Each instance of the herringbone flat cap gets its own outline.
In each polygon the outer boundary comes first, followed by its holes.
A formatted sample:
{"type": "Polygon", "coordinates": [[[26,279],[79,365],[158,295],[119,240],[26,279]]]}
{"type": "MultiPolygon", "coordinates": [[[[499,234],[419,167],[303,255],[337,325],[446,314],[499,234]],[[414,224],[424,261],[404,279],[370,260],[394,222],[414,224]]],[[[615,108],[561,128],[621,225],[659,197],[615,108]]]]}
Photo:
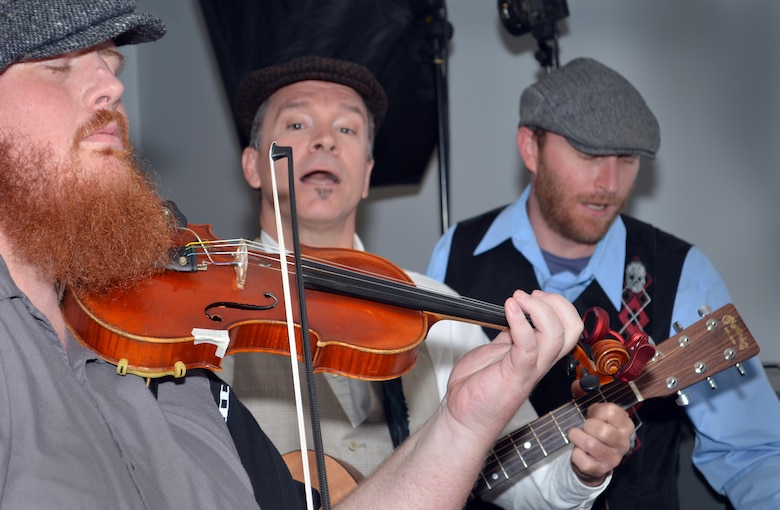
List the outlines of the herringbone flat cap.
{"type": "Polygon", "coordinates": [[[11,64],[18,62],[52,57],[90,47],[111,39],[119,46],[153,41],[165,35],[166,26],[160,19],[150,14],[134,12],[137,6],[136,0],[0,0],[0,73],[11,64]]]}
{"type": "Polygon", "coordinates": [[[656,118],[636,88],[617,72],[595,60],[587,58],[578,58],[549,74],[524,90],[520,102],[520,125],[540,128],[563,136],[579,151],[592,155],[638,154],[653,159],[660,146],[660,128],[656,118]]]}

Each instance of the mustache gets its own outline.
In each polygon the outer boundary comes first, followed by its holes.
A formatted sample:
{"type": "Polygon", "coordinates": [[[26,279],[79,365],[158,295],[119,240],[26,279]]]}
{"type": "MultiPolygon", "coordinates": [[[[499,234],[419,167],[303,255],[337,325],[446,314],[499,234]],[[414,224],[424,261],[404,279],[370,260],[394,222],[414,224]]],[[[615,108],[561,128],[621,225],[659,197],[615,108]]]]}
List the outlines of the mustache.
{"type": "Polygon", "coordinates": [[[579,196],[579,201],[583,202],[603,204],[612,206],[619,205],[620,201],[617,195],[612,193],[594,193],[592,194],[584,194],[579,196]]]}
{"type": "Polygon", "coordinates": [[[114,110],[98,110],[92,114],[88,120],[77,129],[73,142],[74,148],[77,147],[81,140],[91,135],[99,132],[112,123],[116,123],[119,130],[119,135],[125,148],[130,150],[128,121],[125,116],[114,110]]]}

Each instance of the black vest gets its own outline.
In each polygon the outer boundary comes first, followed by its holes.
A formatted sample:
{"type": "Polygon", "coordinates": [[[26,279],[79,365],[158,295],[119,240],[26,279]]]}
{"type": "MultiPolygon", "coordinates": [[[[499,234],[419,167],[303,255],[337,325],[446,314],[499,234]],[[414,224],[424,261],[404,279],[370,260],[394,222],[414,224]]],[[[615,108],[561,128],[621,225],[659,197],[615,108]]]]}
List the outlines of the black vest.
{"type": "MultiPolygon", "coordinates": [[[[262,430],[252,414],[235,395],[232,389],[210,371],[202,370],[209,379],[213,397],[218,407],[228,411],[226,423],[242,463],[248,474],[254,490],[256,500],[262,510],[285,510],[306,508],[305,484],[294,480],[280,453],[262,430]],[[226,389],[228,398],[224,400],[223,393],[226,389]]],[[[314,508],[320,509],[320,496],[318,491],[312,487],[314,508]]]]}
{"type": "MultiPolygon", "coordinates": [[[[611,484],[592,508],[615,510],[671,510],[679,508],[677,489],[678,459],[682,412],[672,398],[647,400],[637,412],[643,423],[637,430],[637,438],[642,446],[627,460],[616,469],[611,484]]],[[[497,209],[458,224],[454,234],[445,282],[461,295],[501,305],[516,289],[530,291],[540,287],[531,264],[508,240],[496,247],[477,256],[472,253],[502,209],[497,209]]],[[[650,320],[644,329],[656,343],[665,340],[670,330],[672,310],[683,263],[691,245],[647,224],[627,216],[622,216],[627,232],[625,267],[633,261],[639,261],[645,266],[650,282],[646,289],[651,301],[645,310],[650,320]]],[[[544,414],[572,399],[570,388],[572,380],[567,374],[562,361],[552,368],[537,386],[530,398],[539,415],[544,414]]],[[[573,303],[582,315],[590,306],[600,306],[610,313],[612,329],[619,331],[622,325],[618,312],[595,280],[573,303]]],[[[494,337],[497,332],[485,329],[489,336],[494,337]]]]}

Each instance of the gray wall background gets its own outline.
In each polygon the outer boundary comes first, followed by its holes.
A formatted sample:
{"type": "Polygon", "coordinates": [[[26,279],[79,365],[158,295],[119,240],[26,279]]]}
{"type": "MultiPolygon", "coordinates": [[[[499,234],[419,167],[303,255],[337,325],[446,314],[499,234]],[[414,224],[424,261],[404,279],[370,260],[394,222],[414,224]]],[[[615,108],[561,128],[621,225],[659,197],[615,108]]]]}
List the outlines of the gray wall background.
{"type": "MultiPolygon", "coordinates": [[[[762,348],[764,362],[780,362],[780,343],[775,332],[776,292],[780,278],[775,270],[778,249],[779,109],[780,3],[769,0],[642,0],[569,0],[570,17],[559,24],[562,64],[578,56],[592,56],[617,69],[638,87],[658,117],[662,128],[662,146],[656,162],[642,162],[639,185],[628,212],[699,245],[713,260],[728,283],[734,301],[762,348]]],[[[256,233],[255,194],[245,185],[240,169],[238,144],[197,0],[141,0],[141,7],[162,16],[169,25],[169,34],[159,42],[125,50],[131,63],[125,73],[133,139],[158,176],[164,195],[176,201],[192,223],[211,223],[220,238],[249,237],[256,233]]],[[[455,32],[449,50],[451,221],[461,220],[516,198],[526,179],[514,143],[519,92],[539,75],[539,66],[533,55],[537,42],[529,35],[513,38],[500,25],[495,1],[449,0],[446,7],[455,32]]],[[[435,155],[421,185],[376,189],[362,209],[358,227],[369,249],[408,269],[424,271],[431,250],[440,233],[435,155]]]]}

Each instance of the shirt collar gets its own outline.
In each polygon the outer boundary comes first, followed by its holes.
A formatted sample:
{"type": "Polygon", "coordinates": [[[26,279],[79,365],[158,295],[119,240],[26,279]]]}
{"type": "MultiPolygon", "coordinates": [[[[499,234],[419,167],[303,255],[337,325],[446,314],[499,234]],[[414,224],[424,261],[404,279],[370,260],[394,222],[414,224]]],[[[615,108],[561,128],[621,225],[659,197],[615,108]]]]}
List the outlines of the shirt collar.
{"type": "Polygon", "coordinates": [[[575,300],[591,280],[596,279],[615,307],[620,310],[623,285],[623,271],[614,271],[615,267],[623,268],[625,264],[626,229],[622,219],[618,218],[612,225],[605,236],[598,244],[586,267],[572,279],[570,275],[562,277],[566,281],[560,289],[561,282],[554,281],[558,275],[551,275],[537,242],[527,214],[527,203],[531,188],[529,184],[517,200],[503,209],[497,216],[475,249],[474,255],[478,255],[494,248],[511,238],[513,246],[533,265],[538,280],[543,288],[551,284],[571,301],[575,300]]]}
{"type": "MultiPolygon", "coordinates": [[[[261,231],[259,238],[259,240],[262,246],[277,250],[279,246],[277,240],[270,236],[271,235],[264,231],[261,231]]],[[[353,249],[360,251],[365,251],[364,245],[358,235],[355,232],[353,242],[353,249]]]]}
{"type": "Polygon", "coordinates": [[[29,299],[18,287],[13,280],[4,260],[0,255],[0,299],[15,298],[20,298],[27,308],[32,316],[47,324],[48,331],[51,333],[45,338],[49,339],[56,349],[66,354],[70,364],[75,369],[84,365],[87,361],[96,360],[103,361],[95,352],[84,346],[74,338],[70,330],[66,330],[65,348],[58,338],[45,315],[39,310],[33,304],[29,299]]]}

